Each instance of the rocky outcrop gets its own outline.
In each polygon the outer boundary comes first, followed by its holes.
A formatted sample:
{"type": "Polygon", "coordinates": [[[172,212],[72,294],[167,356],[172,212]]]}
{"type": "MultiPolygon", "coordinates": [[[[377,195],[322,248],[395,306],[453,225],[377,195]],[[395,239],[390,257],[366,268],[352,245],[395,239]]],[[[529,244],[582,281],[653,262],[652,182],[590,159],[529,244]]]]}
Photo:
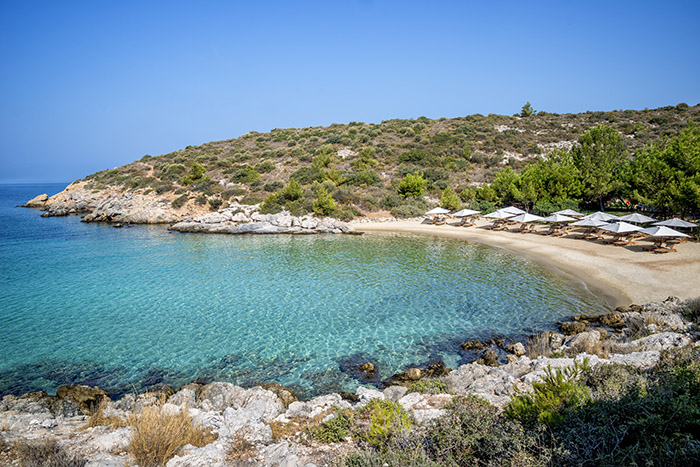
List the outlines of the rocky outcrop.
{"type": "Polygon", "coordinates": [[[43,217],[51,217],[64,216],[75,214],[85,214],[83,221],[88,222],[101,222],[146,224],[174,223],[205,212],[206,208],[193,202],[189,202],[177,209],[171,206],[175,195],[125,190],[123,187],[112,187],[99,190],[93,190],[89,188],[87,183],[78,181],[71,184],[62,191],[54,196],[40,195],[27,202],[24,207],[35,208],[44,210],[43,217]]]}
{"type": "Polygon", "coordinates": [[[234,205],[216,212],[203,215],[190,220],[179,222],[172,226],[171,230],[182,232],[240,234],[300,234],[337,233],[354,234],[358,233],[349,224],[330,218],[319,219],[312,216],[296,217],[285,211],[277,214],[260,214],[255,206],[234,205]]]}

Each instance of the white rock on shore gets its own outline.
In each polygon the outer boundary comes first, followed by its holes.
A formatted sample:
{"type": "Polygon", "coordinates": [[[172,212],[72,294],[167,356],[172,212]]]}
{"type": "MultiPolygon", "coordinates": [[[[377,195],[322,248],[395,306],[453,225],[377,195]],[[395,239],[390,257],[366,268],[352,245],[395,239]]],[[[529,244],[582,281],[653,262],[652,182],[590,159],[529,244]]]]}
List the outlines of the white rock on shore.
{"type": "Polygon", "coordinates": [[[283,211],[277,214],[262,214],[258,212],[258,205],[246,206],[235,204],[235,205],[222,209],[215,213],[209,213],[190,220],[179,222],[169,228],[172,230],[182,232],[225,233],[223,234],[294,234],[341,233],[352,234],[357,233],[349,224],[332,218],[319,219],[309,215],[300,217],[292,216],[288,211],[283,211]]]}

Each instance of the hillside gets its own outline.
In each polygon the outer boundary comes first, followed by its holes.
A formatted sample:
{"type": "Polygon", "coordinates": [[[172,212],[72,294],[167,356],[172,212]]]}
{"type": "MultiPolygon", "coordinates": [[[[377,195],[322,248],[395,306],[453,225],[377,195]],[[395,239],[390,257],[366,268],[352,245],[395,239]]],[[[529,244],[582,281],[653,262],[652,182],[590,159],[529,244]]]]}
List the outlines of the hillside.
{"type": "MultiPolygon", "coordinates": [[[[244,204],[258,203],[268,198],[263,208],[271,212],[284,208],[299,213],[312,211],[321,185],[333,198],[335,208],[326,212],[342,219],[390,210],[397,216],[415,215],[426,206],[425,200],[437,199],[448,185],[459,195],[467,187],[491,182],[499,171],[509,165],[517,171],[554,150],[569,150],[585,131],[603,123],[620,134],[626,150],[626,157],[631,158],[649,145],[677,135],[691,122],[700,122],[700,106],[679,105],[655,109],[557,114],[541,112],[527,116],[473,115],[459,118],[387,120],[377,124],[356,122],[298,129],[274,129],[268,133],[251,132],[235,139],[206,143],[158,156],[145,155],[141,160],[113,169],[98,172],[84,178],[80,186],[95,193],[108,191],[113,194],[140,196],[170,204],[169,208],[190,213],[218,209],[235,200],[244,204]],[[397,195],[397,187],[403,176],[419,171],[427,181],[424,199],[404,199],[397,195]],[[286,194],[282,191],[291,179],[297,181],[286,194]]],[[[471,196],[468,189],[462,200],[467,202],[471,196]]]]}

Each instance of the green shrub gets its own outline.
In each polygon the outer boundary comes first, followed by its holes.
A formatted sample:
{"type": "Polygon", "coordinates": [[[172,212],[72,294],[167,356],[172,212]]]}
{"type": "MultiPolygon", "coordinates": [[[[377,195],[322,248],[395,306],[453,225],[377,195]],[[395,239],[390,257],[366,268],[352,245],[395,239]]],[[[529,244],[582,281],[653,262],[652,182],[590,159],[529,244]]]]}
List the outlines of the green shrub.
{"type": "Polygon", "coordinates": [[[440,206],[444,208],[453,211],[458,209],[461,205],[461,200],[448,185],[444,190],[441,196],[440,206]]]}
{"type": "Polygon", "coordinates": [[[204,173],[206,172],[206,168],[202,164],[198,162],[193,162],[190,168],[190,173],[181,179],[181,182],[185,185],[189,185],[204,179],[204,173]]]}
{"type": "Polygon", "coordinates": [[[551,427],[561,423],[567,413],[580,408],[591,400],[590,389],[581,383],[581,377],[584,371],[589,368],[586,361],[583,365],[576,363],[572,366],[554,371],[548,367],[541,382],[533,382],[533,393],[520,393],[512,398],[505,410],[505,414],[509,417],[531,425],[538,422],[551,427]]]}
{"type": "Polygon", "coordinates": [[[294,180],[298,182],[303,185],[307,185],[312,183],[315,181],[319,182],[323,181],[324,174],[322,170],[318,168],[310,167],[303,167],[292,173],[289,180],[294,180]]]}
{"type": "Polygon", "coordinates": [[[436,394],[447,393],[447,385],[442,381],[438,379],[424,378],[412,384],[408,390],[408,392],[415,392],[423,394],[436,394]]]}
{"type": "Polygon", "coordinates": [[[221,206],[223,204],[223,200],[219,198],[209,198],[208,201],[209,205],[212,210],[218,210],[221,206]]]}
{"type": "Polygon", "coordinates": [[[320,187],[316,192],[316,198],[313,203],[313,210],[316,214],[324,216],[331,216],[336,209],[336,204],[333,198],[326,188],[320,187]]]}
{"type": "Polygon", "coordinates": [[[392,216],[399,218],[413,218],[422,216],[428,209],[427,203],[421,199],[407,198],[403,203],[390,209],[392,216]]]}
{"type": "Polygon", "coordinates": [[[405,198],[409,197],[418,198],[422,196],[426,186],[426,182],[421,173],[417,172],[413,174],[407,174],[401,181],[396,192],[405,198]]]}
{"type": "Polygon", "coordinates": [[[275,192],[283,188],[284,188],[284,183],[281,181],[273,181],[275,182],[271,182],[264,185],[264,190],[268,192],[275,192]]]}
{"type": "Polygon", "coordinates": [[[369,418],[370,423],[368,428],[359,431],[358,436],[365,441],[374,446],[378,447],[388,442],[395,437],[410,430],[413,425],[411,417],[398,402],[377,399],[373,399],[359,411],[362,418],[369,418]]]}
{"type": "Polygon", "coordinates": [[[518,421],[509,420],[499,415],[499,411],[486,401],[475,396],[469,395],[465,397],[457,397],[446,407],[447,415],[434,420],[428,427],[424,442],[431,458],[443,465],[453,466],[482,465],[498,466],[503,465],[548,465],[549,455],[547,450],[541,448],[541,440],[537,430],[525,430],[518,421]]]}
{"type": "Polygon", "coordinates": [[[265,198],[260,207],[260,213],[265,214],[274,214],[279,212],[283,209],[283,205],[281,204],[282,198],[281,193],[272,193],[265,198]]]}
{"type": "Polygon", "coordinates": [[[312,431],[312,436],[318,440],[325,443],[336,443],[341,442],[352,435],[351,431],[354,418],[354,412],[351,410],[338,410],[333,418],[325,422],[317,429],[312,431]]]}
{"type": "Polygon", "coordinates": [[[195,199],[195,203],[199,205],[203,205],[207,203],[207,196],[204,194],[202,194],[195,199]]]}
{"type": "Polygon", "coordinates": [[[255,166],[255,170],[259,173],[267,173],[272,172],[275,168],[275,164],[271,161],[263,161],[255,166]]]}
{"type": "Polygon", "coordinates": [[[375,185],[381,182],[379,175],[373,170],[363,170],[351,174],[346,177],[346,183],[350,185],[361,186],[368,186],[375,185]]]}
{"type": "Polygon", "coordinates": [[[188,194],[183,194],[171,202],[171,206],[176,209],[178,209],[182,207],[187,202],[189,198],[188,194]]]}
{"type": "Polygon", "coordinates": [[[159,184],[155,189],[156,193],[158,194],[162,194],[171,191],[173,187],[172,186],[171,184],[159,184]]]}
{"type": "Polygon", "coordinates": [[[353,206],[346,205],[342,205],[337,207],[333,215],[335,218],[345,222],[348,222],[354,219],[354,217],[359,216],[363,213],[353,206]]]}

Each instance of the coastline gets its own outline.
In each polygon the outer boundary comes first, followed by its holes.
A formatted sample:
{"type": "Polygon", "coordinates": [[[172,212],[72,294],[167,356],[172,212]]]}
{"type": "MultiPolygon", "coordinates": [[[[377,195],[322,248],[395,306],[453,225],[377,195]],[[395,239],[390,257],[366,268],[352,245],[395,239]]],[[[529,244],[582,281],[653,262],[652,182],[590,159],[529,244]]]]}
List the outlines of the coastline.
{"type": "Polygon", "coordinates": [[[631,303],[644,303],[665,300],[670,294],[686,299],[695,298],[700,292],[700,244],[687,242],[680,244],[674,253],[662,255],[641,251],[641,247],[650,243],[644,240],[625,247],[604,244],[590,241],[564,237],[551,237],[530,233],[523,234],[505,231],[493,231],[483,228],[491,223],[481,218],[474,227],[462,228],[449,224],[439,226],[426,224],[413,220],[405,221],[353,223],[353,227],[358,231],[372,234],[383,233],[396,233],[426,235],[477,242],[510,251],[574,279],[582,281],[592,293],[614,307],[631,303]]]}

